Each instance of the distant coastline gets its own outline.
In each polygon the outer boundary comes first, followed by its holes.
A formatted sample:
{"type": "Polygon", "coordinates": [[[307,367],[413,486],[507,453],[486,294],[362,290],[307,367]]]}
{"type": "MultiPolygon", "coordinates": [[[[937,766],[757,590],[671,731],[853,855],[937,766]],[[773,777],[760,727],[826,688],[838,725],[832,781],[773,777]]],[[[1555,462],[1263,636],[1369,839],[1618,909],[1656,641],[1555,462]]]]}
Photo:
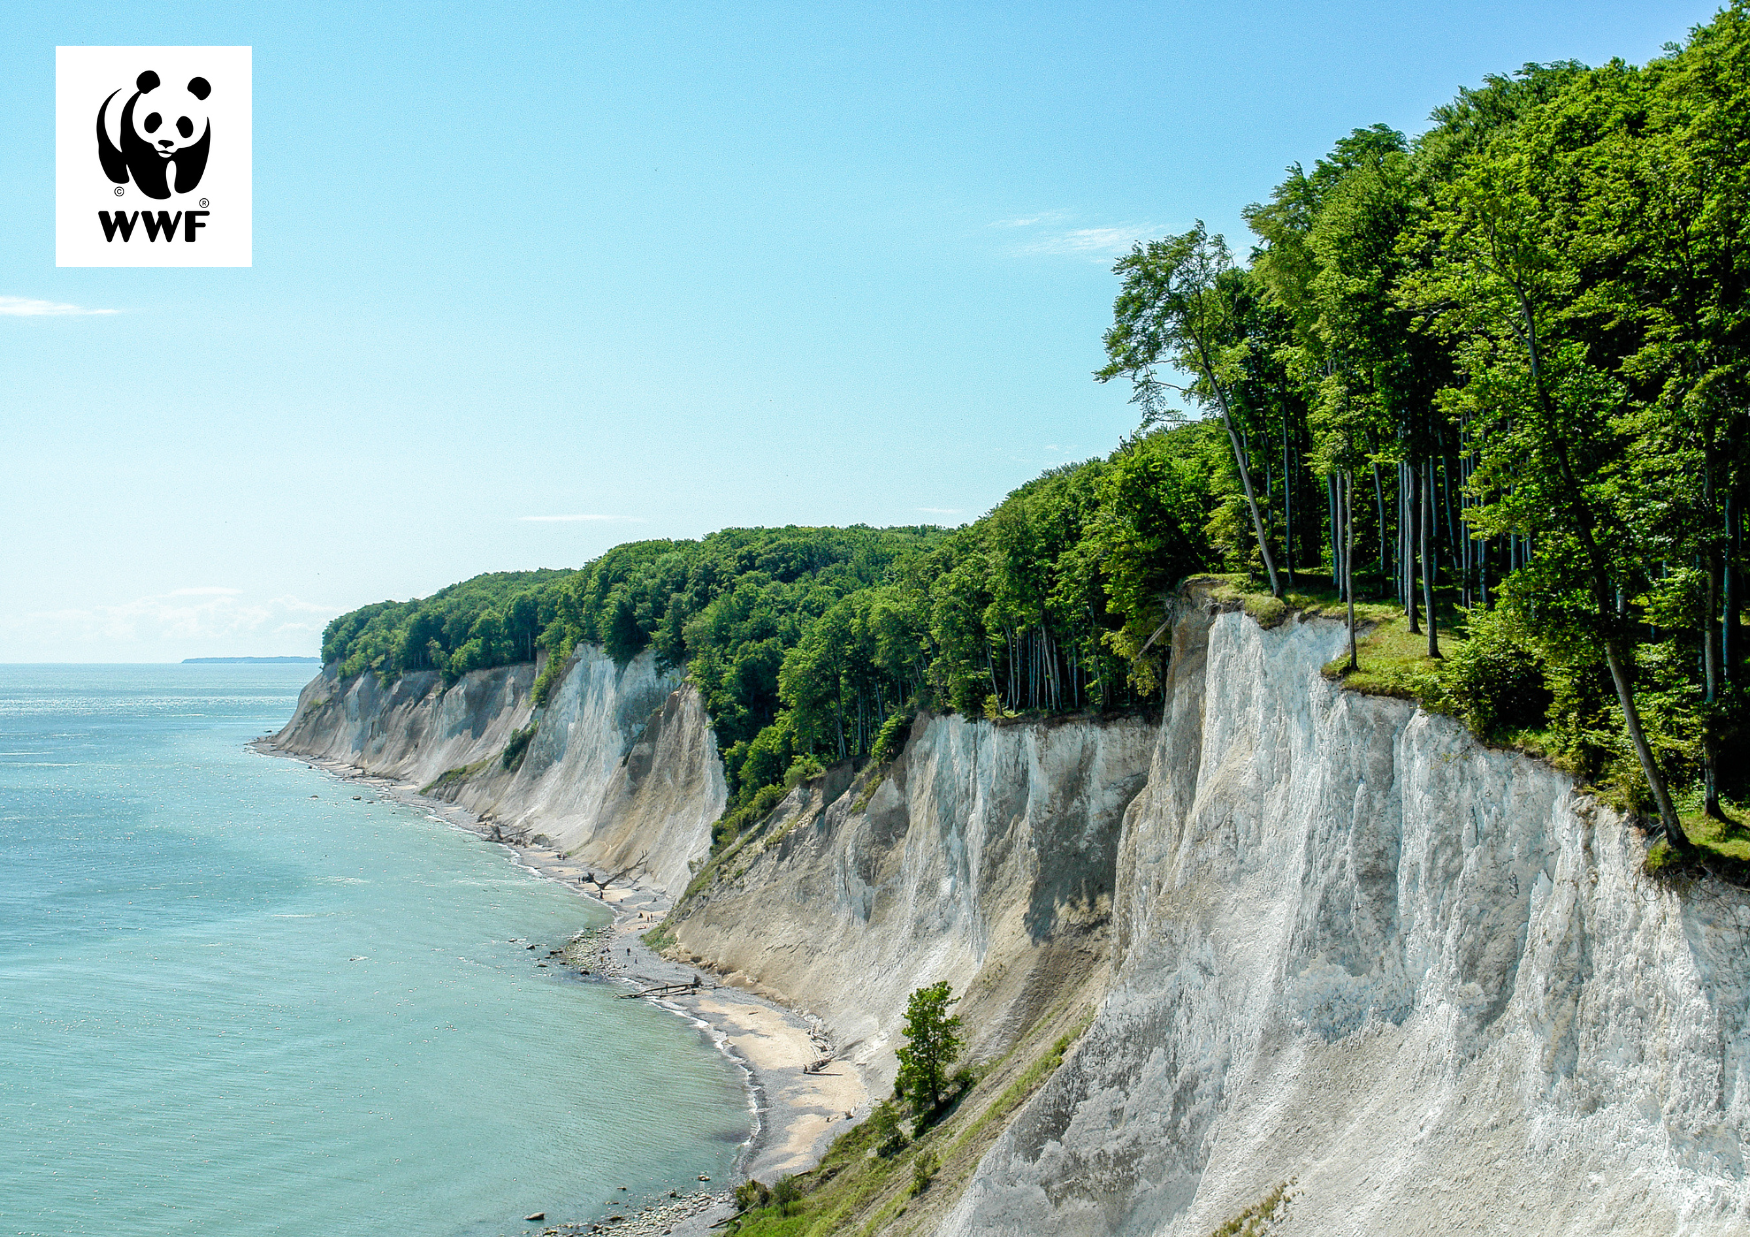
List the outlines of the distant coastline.
{"type": "Polygon", "coordinates": [[[197,657],[183,659],[182,664],[320,664],[320,658],[311,656],[278,656],[276,657],[197,657]]]}

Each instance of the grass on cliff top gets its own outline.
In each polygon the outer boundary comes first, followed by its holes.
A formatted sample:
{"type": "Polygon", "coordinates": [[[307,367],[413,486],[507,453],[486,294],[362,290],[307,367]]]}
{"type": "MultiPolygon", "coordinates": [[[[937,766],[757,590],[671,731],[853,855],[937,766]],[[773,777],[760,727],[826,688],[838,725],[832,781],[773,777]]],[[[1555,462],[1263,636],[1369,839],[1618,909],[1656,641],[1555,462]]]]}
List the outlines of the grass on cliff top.
{"type": "MultiPolygon", "coordinates": [[[[1698,809],[1680,812],[1680,822],[1687,836],[1701,853],[1701,867],[1740,885],[1750,885],[1750,808],[1721,799],[1722,819],[1711,817],[1698,809]]],[[[1649,876],[1684,880],[1697,874],[1693,865],[1684,863],[1677,852],[1662,837],[1649,848],[1643,868],[1649,876]]]]}
{"type": "MultiPolygon", "coordinates": [[[[1426,633],[1410,634],[1405,613],[1395,602],[1356,601],[1358,671],[1346,674],[1348,659],[1346,652],[1325,667],[1326,677],[1342,679],[1346,689],[1419,701],[1430,695],[1441,663],[1426,656],[1426,633]]],[[[1217,603],[1237,603],[1264,628],[1277,626],[1291,616],[1347,622],[1348,608],[1329,576],[1298,572],[1280,600],[1271,596],[1263,581],[1240,574],[1198,576],[1185,582],[1217,603]]],[[[1442,614],[1438,625],[1442,645],[1454,638],[1450,614],[1442,614]]],[[[1367,579],[1357,576],[1357,594],[1373,591],[1367,579]]]]}
{"type": "Polygon", "coordinates": [[[1345,608],[1329,576],[1297,572],[1291,585],[1284,574],[1285,589],[1283,599],[1273,598],[1264,582],[1241,573],[1209,574],[1189,578],[1183,584],[1219,603],[1239,604],[1250,617],[1267,629],[1277,626],[1290,616],[1342,618],[1345,608]]]}
{"type": "MultiPolygon", "coordinates": [[[[1347,690],[1414,700],[1436,708],[1439,699],[1438,678],[1443,660],[1427,657],[1426,614],[1422,633],[1410,633],[1405,610],[1394,601],[1356,600],[1358,671],[1347,672],[1348,656],[1346,651],[1323,668],[1327,678],[1340,679],[1347,690]]],[[[1240,574],[1200,576],[1186,582],[1217,602],[1238,603],[1262,626],[1270,629],[1292,616],[1347,622],[1348,608],[1329,576],[1298,572],[1281,601],[1271,596],[1263,581],[1240,574]]],[[[1463,637],[1449,608],[1440,607],[1437,613],[1437,628],[1442,651],[1463,637]]],[[[1377,572],[1368,577],[1357,573],[1356,590],[1359,596],[1378,591],[1377,572]]]]}
{"type": "Polygon", "coordinates": [[[1715,853],[1750,865],[1750,810],[1728,802],[1722,802],[1721,807],[1724,820],[1713,818],[1699,811],[1682,814],[1680,819],[1685,832],[1697,845],[1715,853]]]}
{"type": "MultiPolygon", "coordinates": [[[[1372,604],[1365,606],[1357,605],[1358,626],[1363,608],[1370,612],[1371,624],[1357,635],[1357,670],[1349,672],[1347,651],[1326,665],[1323,671],[1328,678],[1340,678],[1347,689],[1363,693],[1432,702],[1439,698],[1439,677],[1444,660],[1428,657],[1425,618],[1423,632],[1411,633],[1405,613],[1395,605],[1372,604]]],[[[1459,637],[1443,617],[1437,629],[1443,653],[1459,637]]]]}

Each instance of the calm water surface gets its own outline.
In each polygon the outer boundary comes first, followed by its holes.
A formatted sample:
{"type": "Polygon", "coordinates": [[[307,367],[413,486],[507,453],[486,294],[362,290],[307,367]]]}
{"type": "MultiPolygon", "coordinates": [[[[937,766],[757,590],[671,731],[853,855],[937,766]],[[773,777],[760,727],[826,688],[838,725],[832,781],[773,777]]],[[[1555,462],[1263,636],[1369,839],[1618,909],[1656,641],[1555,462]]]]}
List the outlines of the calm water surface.
{"type": "Polygon", "coordinates": [[[513,866],[502,851],[406,807],[351,799],[356,791],[295,761],[253,755],[244,742],[288,719],[310,666],[0,666],[0,1132],[0,1234],[523,1234],[525,1212],[578,1220],[706,1174],[722,1183],[747,1132],[747,1107],[734,1069],[686,1022],[535,961],[580,928],[606,921],[599,908],[513,866]]]}

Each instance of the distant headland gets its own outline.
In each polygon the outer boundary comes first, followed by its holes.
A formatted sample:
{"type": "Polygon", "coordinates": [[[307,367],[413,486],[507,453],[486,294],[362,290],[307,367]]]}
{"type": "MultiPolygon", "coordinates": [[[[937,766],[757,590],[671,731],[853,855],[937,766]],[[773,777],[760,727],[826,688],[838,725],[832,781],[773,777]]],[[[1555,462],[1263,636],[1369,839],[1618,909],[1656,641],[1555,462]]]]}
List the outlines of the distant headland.
{"type": "Polygon", "coordinates": [[[199,657],[183,659],[183,664],[319,664],[320,658],[312,656],[279,656],[277,657],[199,657]]]}

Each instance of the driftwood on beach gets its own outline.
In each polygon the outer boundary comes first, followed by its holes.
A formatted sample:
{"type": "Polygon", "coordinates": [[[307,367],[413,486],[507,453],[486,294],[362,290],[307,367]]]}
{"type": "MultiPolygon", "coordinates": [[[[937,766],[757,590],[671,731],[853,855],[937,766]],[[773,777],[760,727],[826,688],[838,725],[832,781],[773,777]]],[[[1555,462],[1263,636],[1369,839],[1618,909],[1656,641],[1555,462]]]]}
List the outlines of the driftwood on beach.
{"type": "Polygon", "coordinates": [[[692,993],[716,987],[718,985],[701,985],[697,981],[686,984],[666,984],[635,992],[621,994],[617,999],[634,999],[642,997],[656,997],[692,993]]]}

